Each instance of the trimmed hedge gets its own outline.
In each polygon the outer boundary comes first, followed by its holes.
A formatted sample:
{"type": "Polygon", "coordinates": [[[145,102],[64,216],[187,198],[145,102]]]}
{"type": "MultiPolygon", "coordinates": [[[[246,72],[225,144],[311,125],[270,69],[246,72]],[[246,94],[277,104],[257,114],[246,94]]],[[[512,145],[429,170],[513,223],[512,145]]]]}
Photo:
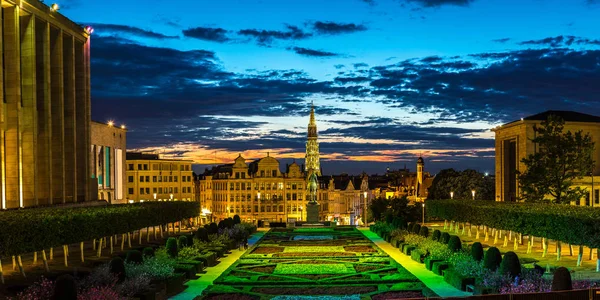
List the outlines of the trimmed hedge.
{"type": "Polygon", "coordinates": [[[197,216],[199,212],[199,202],[190,202],[177,201],[173,202],[151,202],[90,207],[70,208],[50,207],[15,210],[0,212],[0,257],[5,257],[39,251],[53,247],[87,241],[117,234],[130,232],[152,226],[170,223],[197,216]]]}
{"type": "Polygon", "coordinates": [[[541,203],[523,203],[480,201],[436,200],[427,200],[428,216],[449,220],[487,226],[498,229],[514,231],[526,235],[531,235],[560,241],[576,245],[583,245],[593,248],[600,248],[600,235],[596,233],[600,231],[600,210],[592,207],[574,206],[561,204],[541,203]]]}

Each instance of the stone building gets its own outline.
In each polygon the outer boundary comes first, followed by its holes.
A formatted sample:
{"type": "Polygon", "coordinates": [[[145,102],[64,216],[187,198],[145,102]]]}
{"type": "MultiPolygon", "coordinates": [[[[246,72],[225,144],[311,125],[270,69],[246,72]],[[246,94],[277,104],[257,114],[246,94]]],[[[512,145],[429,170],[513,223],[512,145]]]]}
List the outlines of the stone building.
{"type": "Polygon", "coordinates": [[[151,154],[136,152],[126,152],[126,161],[127,169],[126,173],[127,179],[126,185],[127,189],[126,199],[130,202],[153,201],[192,201],[194,197],[194,191],[193,174],[191,166],[193,162],[187,160],[165,159],[160,158],[158,154],[151,154]]]}
{"type": "Polygon", "coordinates": [[[434,176],[425,170],[425,162],[423,158],[419,157],[416,163],[416,172],[406,168],[406,164],[403,169],[393,170],[388,169],[384,175],[373,175],[368,178],[369,188],[375,198],[379,197],[390,198],[407,196],[411,202],[422,202],[428,197],[428,189],[432,184],[434,176]]]}
{"type": "Polygon", "coordinates": [[[91,178],[97,180],[97,186],[92,185],[91,189],[97,191],[97,199],[106,201],[113,204],[126,202],[125,188],[124,183],[126,176],[126,131],[125,126],[116,126],[111,122],[107,123],[91,122],[91,137],[90,170],[91,178]]]}
{"type": "Polygon", "coordinates": [[[41,2],[37,0],[0,0],[1,19],[0,26],[1,45],[0,66],[0,96],[5,104],[0,107],[1,140],[0,147],[1,164],[0,209],[6,209],[63,203],[82,202],[95,198],[89,169],[90,129],[90,64],[89,42],[91,27],[83,28],[41,2]]]}
{"type": "Polygon", "coordinates": [[[508,123],[493,129],[495,133],[495,161],[496,201],[517,201],[521,194],[517,175],[517,171],[526,171],[522,159],[536,152],[536,145],[531,140],[535,134],[533,127],[548,119],[549,114],[561,117],[565,122],[564,131],[569,130],[573,132],[581,130],[585,133],[589,133],[596,145],[593,155],[593,160],[598,164],[593,167],[593,176],[587,176],[573,183],[588,190],[589,194],[578,203],[573,204],[589,206],[600,206],[600,185],[596,176],[600,175],[600,170],[598,166],[600,159],[600,117],[572,111],[547,111],[508,123]]]}

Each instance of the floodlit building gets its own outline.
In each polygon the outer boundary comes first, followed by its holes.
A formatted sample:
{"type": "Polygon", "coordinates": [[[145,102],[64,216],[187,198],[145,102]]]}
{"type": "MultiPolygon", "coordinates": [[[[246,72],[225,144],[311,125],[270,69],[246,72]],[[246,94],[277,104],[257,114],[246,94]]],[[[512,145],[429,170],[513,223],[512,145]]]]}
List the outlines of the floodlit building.
{"type": "Polygon", "coordinates": [[[111,122],[107,123],[91,122],[91,140],[90,167],[91,178],[97,180],[97,185],[92,187],[96,192],[98,200],[104,200],[113,204],[126,202],[125,186],[126,170],[126,131],[125,126],[116,126],[111,122]]]}
{"type": "Polygon", "coordinates": [[[0,106],[1,139],[0,146],[1,166],[0,209],[7,209],[64,203],[83,202],[95,198],[94,183],[90,175],[90,78],[90,53],[89,49],[90,27],[83,28],[57,12],[57,6],[52,8],[37,0],[0,0],[1,18],[0,24],[0,66],[0,96],[4,105],[0,106]]]}
{"type": "Polygon", "coordinates": [[[129,202],[154,201],[193,201],[194,197],[194,191],[193,174],[191,166],[193,161],[186,160],[166,159],[160,158],[158,154],[151,154],[136,152],[128,152],[126,155],[126,161],[127,169],[126,173],[127,179],[126,185],[127,189],[126,193],[126,197],[129,202]]]}
{"type": "Polygon", "coordinates": [[[573,184],[585,188],[589,191],[585,198],[574,204],[588,206],[600,206],[600,182],[594,177],[600,175],[600,170],[598,166],[600,158],[600,117],[572,111],[548,111],[524,118],[503,125],[493,129],[495,133],[495,148],[496,156],[495,161],[496,201],[517,201],[520,197],[519,181],[517,175],[517,171],[523,172],[526,168],[521,160],[536,152],[537,145],[531,141],[535,134],[533,127],[548,119],[549,114],[561,117],[565,122],[564,131],[569,130],[573,132],[581,130],[585,133],[589,133],[596,145],[593,155],[593,159],[597,165],[593,167],[593,176],[587,176],[573,184]]]}

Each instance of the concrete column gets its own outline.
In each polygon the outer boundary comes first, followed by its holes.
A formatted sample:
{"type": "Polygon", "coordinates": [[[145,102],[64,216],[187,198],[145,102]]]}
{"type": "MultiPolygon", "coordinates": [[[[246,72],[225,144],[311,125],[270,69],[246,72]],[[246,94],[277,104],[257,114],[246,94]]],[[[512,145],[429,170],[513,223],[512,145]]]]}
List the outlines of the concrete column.
{"type": "Polygon", "coordinates": [[[50,52],[51,110],[52,120],[51,129],[52,142],[51,146],[52,164],[52,203],[64,203],[66,198],[65,193],[65,180],[64,125],[64,114],[63,105],[64,101],[63,50],[63,34],[61,29],[50,27],[50,52]]]}
{"type": "Polygon", "coordinates": [[[21,150],[20,152],[21,141],[19,129],[19,116],[21,112],[21,76],[20,53],[19,6],[4,7],[4,17],[3,21],[4,25],[3,31],[4,37],[4,90],[6,107],[5,120],[5,158],[6,208],[15,208],[21,206],[23,201],[21,188],[22,170],[20,167],[21,150]]]}
{"type": "Polygon", "coordinates": [[[36,65],[35,24],[36,18],[30,14],[26,14],[21,10],[20,22],[21,46],[20,52],[21,66],[21,113],[19,123],[21,138],[21,174],[23,206],[29,207],[38,205],[36,189],[36,184],[37,174],[36,170],[37,142],[37,121],[36,96],[37,92],[36,85],[36,65]]]}
{"type": "Polygon", "coordinates": [[[52,141],[51,96],[50,90],[51,86],[50,41],[50,28],[49,23],[36,19],[35,29],[36,35],[36,83],[37,91],[36,95],[37,121],[37,130],[38,134],[37,145],[37,153],[36,164],[37,172],[35,176],[37,183],[37,196],[39,205],[47,205],[52,203],[52,141]]]}
{"type": "MultiPolygon", "coordinates": [[[[85,79],[85,88],[86,118],[87,120],[85,125],[87,129],[85,131],[85,137],[87,145],[91,145],[91,136],[90,132],[91,124],[90,126],[91,118],[91,88],[90,65],[90,47],[91,39],[89,36],[84,46],[84,57],[85,79]]],[[[87,179],[86,182],[86,200],[97,199],[97,184],[97,180],[94,181],[90,180],[90,175],[89,164],[88,169],[85,174],[87,179]],[[96,185],[94,189],[90,188],[90,184],[96,185]]],[[[123,168],[123,173],[126,170],[124,165],[123,168]]],[[[125,165],[125,159],[122,160],[125,165]]]]}
{"type": "MultiPolygon", "coordinates": [[[[6,182],[5,173],[5,151],[4,147],[5,135],[5,118],[4,103],[6,103],[6,99],[4,97],[4,86],[5,82],[4,71],[3,55],[0,55],[0,98],[3,100],[0,103],[0,184],[0,209],[6,209],[6,196],[5,192],[6,190],[5,186],[6,182]]],[[[4,23],[3,21],[0,21],[0,49],[3,49],[4,23]]],[[[3,11],[3,0],[0,0],[0,15],[3,11]]]]}
{"type": "Polygon", "coordinates": [[[76,148],[76,143],[75,88],[75,66],[74,43],[74,37],[63,33],[63,55],[64,111],[64,131],[65,175],[65,186],[66,202],[76,202],[77,189],[76,148]]]}
{"type": "Polygon", "coordinates": [[[87,112],[88,111],[87,104],[88,106],[86,87],[87,87],[86,64],[87,60],[85,56],[86,51],[84,43],[76,40],[74,45],[75,73],[75,108],[76,116],[75,120],[76,142],[76,175],[77,201],[82,202],[88,199],[88,190],[89,174],[88,170],[89,166],[89,153],[91,145],[88,143],[87,134],[89,130],[90,123],[87,112]]]}

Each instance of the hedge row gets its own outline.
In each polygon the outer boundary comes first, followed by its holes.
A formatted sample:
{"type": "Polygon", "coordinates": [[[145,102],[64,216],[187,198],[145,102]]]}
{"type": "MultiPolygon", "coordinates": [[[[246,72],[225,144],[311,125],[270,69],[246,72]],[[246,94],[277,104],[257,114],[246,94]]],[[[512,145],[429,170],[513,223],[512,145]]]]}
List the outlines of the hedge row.
{"type": "Polygon", "coordinates": [[[153,202],[102,206],[98,207],[66,208],[53,207],[0,212],[0,258],[14,255],[18,255],[74,243],[130,232],[147,227],[170,223],[197,216],[199,212],[199,204],[195,202],[180,202],[153,202]]]}
{"type": "Polygon", "coordinates": [[[541,203],[530,204],[526,203],[495,202],[481,201],[439,200],[427,200],[426,205],[428,216],[460,222],[466,222],[476,225],[485,225],[492,228],[514,231],[526,235],[531,235],[569,243],[576,245],[583,245],[593,248],[600,248],[600,208],[574,206],[561,204],[541,203]]]}

